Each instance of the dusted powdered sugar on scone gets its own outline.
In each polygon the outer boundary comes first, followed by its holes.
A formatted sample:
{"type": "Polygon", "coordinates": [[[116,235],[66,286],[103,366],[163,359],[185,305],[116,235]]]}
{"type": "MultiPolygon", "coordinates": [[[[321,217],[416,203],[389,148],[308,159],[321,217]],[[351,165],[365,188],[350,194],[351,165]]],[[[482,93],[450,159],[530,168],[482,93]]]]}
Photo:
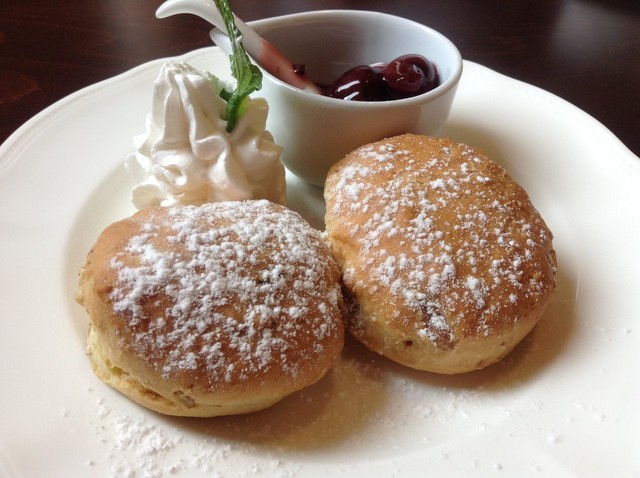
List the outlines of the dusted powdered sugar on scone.
{"type": "Polygon", "coordinates": [[[347,321],[351,331],[371,348],[395,360],[420,369],[451,373],[480,368],[501,358],[536,324],[555,287],[555,259],[551,244],[552,235],[522,188],[478,149],[442,139],[405,135],[364,146],[350,154],[330,171],[325,190],[327,205],[327,233],[336,256],[343,268],[345,285],[354,306],[353,316],[347,321]]]}
{"type": "Polygon", "coordinates": [[[236,413],[266,406],[288,394],[318,380],[331,366],[341,350],[343,337],[342,302],[338,267],[322,237],[295,212],[264,200],[254,201],[210,203],[200,207],[188,206],[148,208],[107,228],[90,254],[82,274],[78,297],[91,315],[92,327],[90,350],[100,375],[105,369],[116,367],[140,383],[133,392],[125,393],[144,404],[164,413],[187,415],[236,413]],[[161,396],[150,405],[139,397],[145,393],[161,396]]]}
{"type": "MultiPolygon", "coordinates": [[[[331,265],[325,257],[317,256],[318,237],[291,211],[271,218],[261,203],[244,203],[249,213],[238,217],[238,204],[223,203],[215,208],[218,218],[226,223],[223,227],[207,228],[204,212],[196,207],[174,207],[169,209],[166,224],[145,223],[140,234],[130,238],[123,252],[115,255],[109,265],[117,271],[117,281],[109,295],[114,311],[121,317],[123,329],[136,330],[133,348],[149,360],[161,359],[163,375],[169,376],[187,369],[197,369],[201,360],[214,381],[246,380],[253,373],[273,366],[273,361],[295,346],[297,334],[311,334],[318,340],[316,353],[323,354],[322,340],[336,331],[330,319],[310,327],[301,326],[311,307],[325,309],[338,307],[340,293],[336,281],[326,297],[318,295],[327,289],[326,270],[331,265]],[[160,293],[169,299],[167,306],[157,311],[158,315],[149,318],[146,302],[160,293]],[[237,320],[225,312],[231,303],[235,313],[241,311],[242,320],[237,320]],[[264,247],[274,240],[283,246],[278,251],[264,247]],[[302,264],[305,268],[304,275],[291,281],[302,264]],[[234,356],[242,360],[242,367],[236,367],[234,356]]],[[[289,374],[295,374],[300,363],[285,360],[279,365],[289,374]]]]}

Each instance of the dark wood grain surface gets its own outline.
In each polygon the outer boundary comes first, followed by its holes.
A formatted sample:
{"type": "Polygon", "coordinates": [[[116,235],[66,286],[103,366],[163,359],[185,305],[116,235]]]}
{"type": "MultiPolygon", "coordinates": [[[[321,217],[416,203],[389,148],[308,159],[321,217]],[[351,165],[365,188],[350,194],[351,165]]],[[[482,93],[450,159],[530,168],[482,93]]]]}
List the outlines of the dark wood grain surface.
{"type": "MultiPolygon", "coordinates": [[[[636,154],[640,155],[640,3],[636,0],[531,0],[231,0],[231,6],[242,19],[250,20],[308,10],[331,9],[358,9],[380,11],[407,17],[428,25],[447,35],[459,48],[464,58],[549,91],[574,104],[601,122],[636,154]]],[[[118,74],[149,60],[176,55],[209,45],[209,24],[196,17],[184,15],[162,20],[156,19],[154,13],[161,0],[4,0],[0,5],[0,143],[33,115],[74,91],[118,74]]]]}

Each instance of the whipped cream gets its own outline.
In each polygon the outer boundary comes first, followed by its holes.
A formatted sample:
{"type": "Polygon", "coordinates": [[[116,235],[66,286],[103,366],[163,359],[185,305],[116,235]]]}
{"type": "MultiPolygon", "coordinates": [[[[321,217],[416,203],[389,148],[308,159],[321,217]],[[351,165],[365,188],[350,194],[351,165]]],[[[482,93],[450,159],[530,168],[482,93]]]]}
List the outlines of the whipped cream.
{"type": "Polygon", "coordinates": [[[266,199],[283,205],[286,200],[285,171],[280,159],[282,148],[274,143],[273,137],[266,129],[268,106],[263,98],[250,98],[245,102],[244,109],[234,128],[230,133],[226,131],[226,101],[219,95],[226,84],[208,72],[200,72],[186,63],[172,61],[164,64],[154,85],[152,109],[146,120],[146,132],[134,138],[135,152],[128,156],[125,163],[128,172],[133,175],[137,183],[132,190],[132,202],[137,209],[155,206],[170,206],[176,204],[200,205],[205,203],[229,200],[266,199]]]}

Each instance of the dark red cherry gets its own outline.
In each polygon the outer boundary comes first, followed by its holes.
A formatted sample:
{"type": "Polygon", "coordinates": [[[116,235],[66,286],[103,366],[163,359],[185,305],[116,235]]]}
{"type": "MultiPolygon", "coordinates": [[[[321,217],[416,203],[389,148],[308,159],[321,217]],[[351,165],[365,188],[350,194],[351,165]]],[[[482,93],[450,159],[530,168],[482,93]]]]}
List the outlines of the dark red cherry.
{"type": "Polygon", "coordinates": [[[382,72],[383,80],[387,87],[390,96],[395,99],[411,97],[424,93],[433,89],[437,86],[439,82],[438,73],[434,65],[421,55],[411,54],[413,55],[403,55],[389,62],[382,72]]]}
{"type": "Polygon", "coordinates": [[[345,72],[332,84],[322,88],[322,93],[327,96],[342,99],[356,101],[384,101],[411,97],[427,92],[439,85],[439,77],[435,65],[421,55],[411,54],[398,57],[387,64],[379,63],[358,66],[345,72]]]}
{"type": "Polygon", "coordinates": [[[351,69],[343,74],[328,88],[327,95],[336,98],[355,101],[378,101],[385,98],[385,89],[380,73],[370,66],[362,65],[351,69]]]}

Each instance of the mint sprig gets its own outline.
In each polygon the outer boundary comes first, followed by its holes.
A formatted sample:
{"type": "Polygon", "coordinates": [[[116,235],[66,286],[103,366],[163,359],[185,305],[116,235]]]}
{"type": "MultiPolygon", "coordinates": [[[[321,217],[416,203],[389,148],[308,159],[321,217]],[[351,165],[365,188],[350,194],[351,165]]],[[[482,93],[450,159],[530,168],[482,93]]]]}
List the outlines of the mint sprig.
{"type": "Polygon", "coordinates": [[[222,17],[226,27],[232,48],[232,53],[229,58],[231,67],[232,75],[236,80],[237,84],[235,89],[227,101],[227,132],[232,131],[240,115],[242,103],[252,92],[260,90],[262,86],[262,74],[259,68],[252,63],[242,44],[242,36],[235,23],[233,14],[227,0],[214,0],[215,4],[219,11],[222,17]]]}

